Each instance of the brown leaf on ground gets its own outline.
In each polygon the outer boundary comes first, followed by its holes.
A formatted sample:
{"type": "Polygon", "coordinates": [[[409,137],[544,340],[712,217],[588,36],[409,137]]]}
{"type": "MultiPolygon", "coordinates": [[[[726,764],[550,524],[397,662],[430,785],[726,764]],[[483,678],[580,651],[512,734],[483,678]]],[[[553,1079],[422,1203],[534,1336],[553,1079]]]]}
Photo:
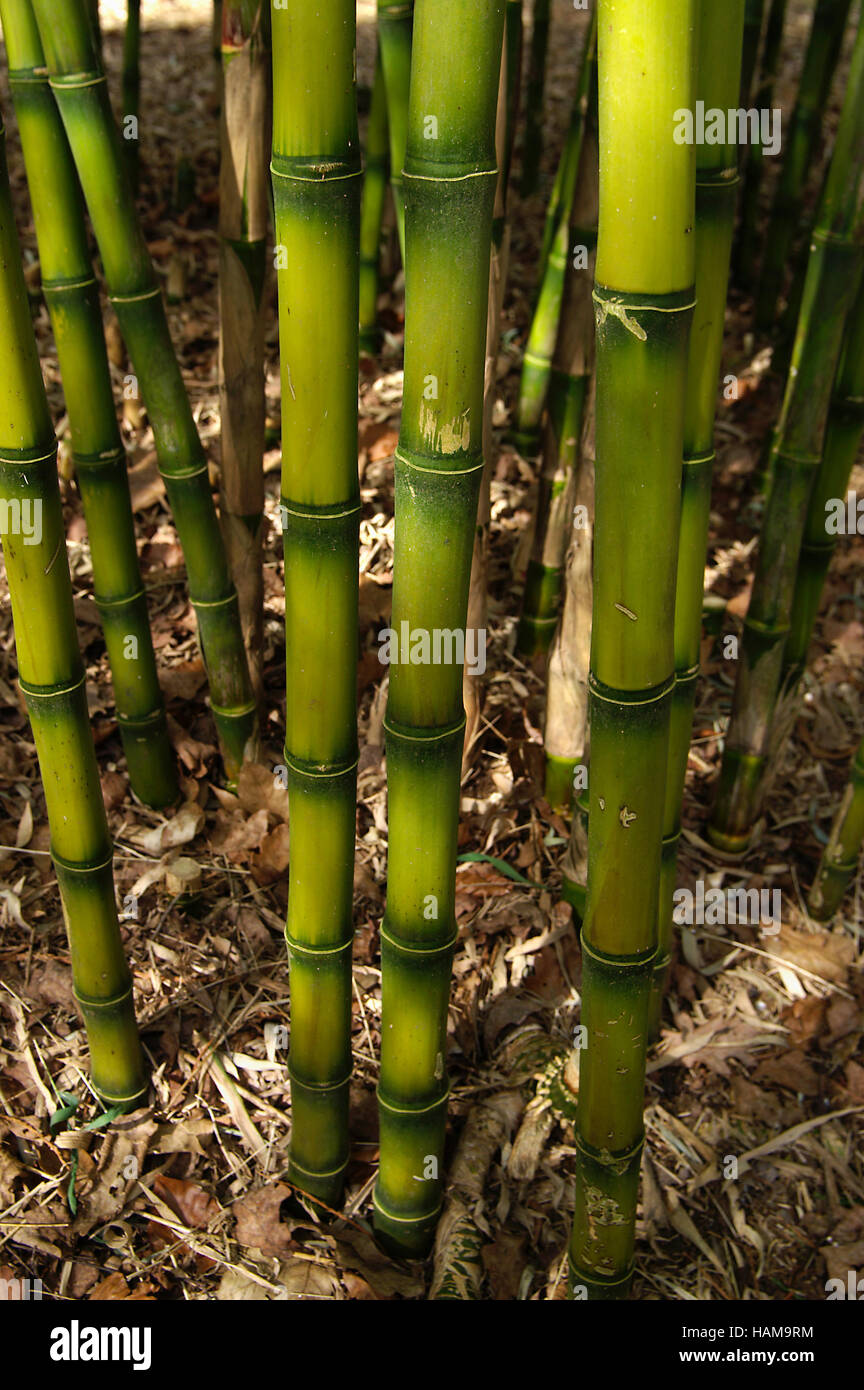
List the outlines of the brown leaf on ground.
{"type": "Polygon", "coordinates": [[[361,1275],[366,1281],[377,1299],[388,1299],[398,1295],[405,1297],[421,1297],[424,1290],[424,1280],[416,1274],[408,1274],[381,1252],[371,1237],[351,1227],[332,1238],[339,1255],[339,1262],[343,1267],[361,1275]]]}
{"type": "Polygon", "coordinates": [[[781,1052],[763,1061],[754,1074],[754,1081],[759,1082],[772,1082],[796,1093],[812,1096],[818,1095],[820,1091],[819,1078],[815,1070],[802,1051],[797,1050],[781,1052]]]}
{"type": "Polygon", "coordinates": [[[293,1237],[293,1223],[280,1222],[279,1216],[282,1203],[293,1194],[293,1189],[286,1184],[277,1182],[255,1190],[234,1204],[232,1209],[236,1220],[236,1239],[242,1245],[260,1250],[264,1256],[282,1258],[297,1247],[293,1237]]]}
{"type": "Polygon", "coordinates": [[[525,1263],[525,1252],[526,1238],[502,1231],[494,1241],[483,1246],[481,1253],[483,1263],[489,1283],[491,1295],[494,1300],[512,1301],[518,1297],[522,1273],[525,1263]]]}
{"type": "Polygon", "coordinates": [[[843,983],[855,954],[854,942],[851,937],[821,930],[812,933],[799,931],[787,924],[783,924],[781,932],[770,944],[770,954],[779,957],[801,967],[820,978],[835,983],[843,983]]]}
{"type": "Polygon", "coordinates": [[[803,999],[798,999],[782,1014],[783,1020],[789,1030],[791,1040],[799,1047],[804,1047],[821,1033],[824,1027],[827,1009],[827,1001],[817,996],[810,995],[803,999]]]}
{"type": "Polygon", "coordinates": [[[214,1197],[197,1184],[184,1179],[177,1179],[160,1174],[153,1182],[153,1192],[174,1211],[183,1224],[193,1229],[206,1229],[221,1209],[214,1197]]]}
{"type": "Polygon", "coordinates": [[[246,762],[241,769],[238,780],[237,797],[240,806],[246,811],[252,814],[264,809],[286,823],[289,817],[287,788],[283,785],[270,766],[246,762]]]}

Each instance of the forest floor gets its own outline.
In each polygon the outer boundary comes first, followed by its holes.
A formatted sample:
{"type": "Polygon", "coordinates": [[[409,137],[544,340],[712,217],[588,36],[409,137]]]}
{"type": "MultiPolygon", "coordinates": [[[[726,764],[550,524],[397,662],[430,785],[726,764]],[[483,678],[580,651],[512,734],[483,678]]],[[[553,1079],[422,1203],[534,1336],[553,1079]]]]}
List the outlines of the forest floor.
{"type": "MultiPolygon", "coordinates": [[[[377,1129],[375,1096],[380,1020],[379,924],[384,904],[387,838],[382,675],[376,636],[389,615],[393,549],[393,461],[401,399],[402,296],[398,278],[381,299],[386,345],[360,375],[360,461],[363,499],[359,692],[361,749],[357,838],[352,1156],[342,1219],[327,1226],[291,1212],[286,1178],[290,1120],[289,1088],[276,1028],[289,1025],[288,973],[283,934],[287,884],[287,807],[275,778],[284,726],[283,602],[278,514],[279,438],[267,455],[266,753],[232,795],[222,788],[180,548],[155,465],[151,430],[133,402],[123,407],[136,521],[162,682],[183,777],[184,807],[165,818],[130,797],[92,587],[87,533],[64,445],[60,467],[78,623],[139,1017],[153,1072],[153,1106],[102,1128],[88,1083],[85,1036],[72,999],[68,949],[50,859],[44,797],[17,676],[5,576],[0,578],[0,1277],[42,1278],[45,1296],[73,1299],[425,1298],[433,1266],[385,1261],[369,1237],[377,1129]]],[[[808,919],[804,902],[861,730],[864,627],[860,540],[841,538],[815,636],[801,709],[781,757],[761,836],[742,864],[727,860],[704,841],[735,671],[721,644],[745,614],[758,518],[750,477],[778,408],[781,386],[750,330],[750,302],[732,290],[724,370],[738,377],[739,399],[720,403],[707,587],[726,604],[704,645],[696,727],[689,769],[678,883],[781,890],[782,930],[772,937],[738,925],[688,929],[673,970],[661,1040],[650,1056],[635,1299],[824,1299],[826,1279],[864,1266],[863,878],[827,930],[808,919]]],[[[584,16],[555,0],[542,191],[525,203],[513,192],[511,268],[498,366],[488,667],[482,726],[463,787],[460,849],[498,862],[461,862],[448,1065],[452,1076],[448,1163],[471,1113],[499,1126],[503,1143],[481,1146],[469,1204],[483,1237],[483,1297],[499,1300],[563,1297],[575,1154],[569,1121],[543,1062],[520,1063],[517,1046],[534,1024],[566,1055],[579,1017],[580,952],[568,909],[557,902],[567,825],[543,800],[543,679],[513,654],[536,479],[506,440],[529,318],[539,232],[570,105],[584,16]]],[[[140,208],[155,264],[172,289],[171,329],[217,485],[219,448],[216,285],[217,91],[207,0],[144,1],[140,208]],[[195,173],[184,212],[174,191],[181,156],[195,173]]],[[[41,295],[32,221],[4,72],[0,69],[15,201],[46,384],[61,439],[68,433],[56,355],[41,295]]],[[[124,0],[103,0],[106,60],[117,97],[124,0]]],[[[374,4],[360,3],[359,81],[371,83],[374,4]]],[[[278,423],[278,346],[274,311],[267,332],[268,411],[278,423]]],[[[788,104],[806,33],[801,4],[792,6],[795,40],[779,96],[788,104]]],[[[117,385],[127,370],[116,326],[108,324],[117,385]]]]}

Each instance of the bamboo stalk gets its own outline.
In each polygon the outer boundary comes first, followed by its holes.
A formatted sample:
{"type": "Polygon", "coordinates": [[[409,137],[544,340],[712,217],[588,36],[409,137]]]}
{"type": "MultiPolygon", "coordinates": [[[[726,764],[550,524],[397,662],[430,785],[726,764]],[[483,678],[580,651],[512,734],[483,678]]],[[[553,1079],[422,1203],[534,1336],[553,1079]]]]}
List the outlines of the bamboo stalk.
{"type": "Polygon", "coordinates": [[[663,801],[674,671],[673,632],[688,336],[694,297],[694,148],[675,140],[676,111],[694,111],[696,0],[599,0],[600,215],[596,274],[597,358],[594,610],[590,688],[591,748],[588,901],[582,932],[584,1049],[581,1053],[575,1209],[570,1252],[571,1293],[587,1299],[625,1298],[632,1273],[637,1192],[644,1136],[643,1097],[650,989],[656,954],[663,801]]]}
{"type": "Polygon", "coordinates": [[[529,197],[537,190],[543,148],[544,102],[547,58],[550,22],[550,0],[534,0],[526,98],[526,118],[523,143],[522,170],[520,192],[523,197],[529,197]]]}
{"type": "Polygon", "coordinates": [[[357,754],[356,693],[360,497],[357,463],[358,289],[361,170],[354,75],[355,7],[353,0],[330,0],[311,7],[306,0],[289,0],[272,11],[274,110],[272,164],[277,246],[286,252],[278,273],[279,321],[282,388],[282,512],[284,533],[287,697],[285,755],[289,781],[291,859],[286,938],[290,962],[292,1131],[289,1177],[305,1191],[332,1206],[340,1197],[348,1155],[348,1093],[351,1065],[353,878],[357,754]]]}
{"type": "Polygon", "coordinates": [[[262,0],[224,0],[221,50],[223,83],[220,129],[219,272],[219,381],[221,424],[221,520],[228,563],[237,593],[241,625],[252,684],[259,701],[262,695],[264,478],[265,420],[264,342],[266,313],[267,237],[270,126],[270,87],[269,14],[262,0]]]}
{"type": "Polygon", "coordinates": [[[819,610],[825,582],[837,541],[837,534],[827,528],[830,502],[845,498],[864,430],[864,283],[863,279],[847,321],[845,338],[826,429],[825,444],[810,496],[798,565],[790,619],[790,628],[784,650],[784,688],[796,689],[805,667],[813,630],[819,610]]]}
{"type": "MultiPolygon", "coordinates": [[[[741,200],[741,225],[736,254],[736,265],[742,285],[748,289],[755,283],[758,260],[760,192],[765,159],[761,140],[757,139],[750,147],[743,176],[744,185],[741,200]]],[[[779,67],[787,5],[787,0],[772,0],[766,28],[764,49],[760,75],[753,103],[757,111],[771,111],[773,102],[774,89],[779,67]]]]}
{"type": "Polygon", "coordinates": [[[8,524],[3,544],[15,633],[19,680],[29,713],[45,795],[51,838],[51,853],[59,885],[70,950],[75,998],[87,1028],[93,1086],[106,1103],[132,1108],[146,1092],[146,1074],[135,1019],[131,977],[121,941],[114,892],[111,843],[89,722],[83,665],[78,645],[57,475],[57,442],[44,390],[23,275],[9,187],[4,128],[0,118],[0,337],[6,348],[0,380],[0,494],[8,524]],[[39,522],[38,533],[28,537],[12,523],[27,510],[39,522]]]}
{"type": "Polygon", "coordinates": [[[846,320],[860,280],[864,260],[862,204],[864,200],[864,24],[859,24],[844,106],[809,259],[795,346],[773,453],[774,474],[765,513],[751,598],[745,623],[731,717],[727,734],[716,802],[708,832],[713,842],[730,853],[746,849],[761,806],[794,592],[796,571],[807,515],[807,505],[822,452],[834,378],[840,356],[846,320]]]}
{"type": "Polygon", "coordinates": [[[60,11],[51,0],[32,0],[52,85],[64,124],[98,244],[111,300],[130,352],[154,434],[156,452],[185,557],[192,604],[196,613],[201,649],[210,684],[212,706],[229,784],[235,781],[247,749],[255,748],[257,721],[240,626],[236,593],[229,572],[210,487],[206,461],[172,345],[160,291],[129,188],[120,138],[112,116],[105,77],[100,69],[82,0],[67,0],[60,11]]]}
{"type": "Polygon", "coordinates": [[[744,21],[740,79],[740,94],[742,106],[747,107],[753,86],[762,32],[766,0],[746,0],[744,21]]]}
{"type": "Polygon", "coordinates": [[[755,321],[758,331],[768,331],[773,324],[787,264],[800,215],[801,202],[821,131],[823,115],[844,36],[851,0],[817,0],[810,37],[795,108],[785,139],[785,155],[765,241],[765,253],[755,306],[755,321]]]}
{"type": "Polygon", "coordinates": [[[360,241],[360,349],[373,354],[377,348],[379,339],[377,315],[381,232],[386,194],[389,142],[386,92],[380,43],[379,42],[368,123],[361,208],[360,241]]]}
{"type": "MultiPolygon", "coordinates": [[[[705,565],[708,542],[711,490],[715,459],[714,429],[724,335],[729,271],[738,189],[738,151],[731,143],[696,146],[696,303],[690,337],[686,393],[680,529],[675,610],[675,686],[673,691],[665,801],[659,908],[659,947],[654,976],[651,1029],[656,1036],[671,958],[673,934],[673,905],[682,822],[682,807],[699,676],[705,565]]],[[[711,0],[698,0],[699,32],[697,55],[697,100],[703,100],[706,110],[732,110],[741,84],[742,33],[745,29],[743,0],[729,0],[720,8],[711,0]]]]}
{"type": "Polygon", "coordinates": [[[835,817],[827,843],[808,900],[808,910],[817,920],[828,921],[836,912],[848,887],[856,872],[862,844],[864,840],[864,740],[857,749],[851,768],[850,779],[835,817]]]}
{"type": "Polygon", "coordinates": [[[512,162],[521,96],[521,84],[524,42],[523,23],[523,0],[506,0],[505,13],[505,46],[506,60],[507,112],[504,146],[505,154],[502,172],[505,187],[509,188],[512,162]]]}
{"type": "Polygon", "coordinates": [[[518,425],[513,438],[523,454],[529,456],[539,451],[541,426],[549,383],[552,359],[558,332],[567,266],[572,260],[571,214],[577,179],[581,170],[585,131],[595,70],[596,50],[596,7],[583,49],[582,66],[571,129],[562,159],[572,166],[562,174],[559,212],[547,258],[541,261],[543,271],[540,292],[523,359],[518,408],[518,425]]]}
{"type": "Polygon", "coordinates": [[[414,10],[414,0],[378,0],[378,24],[379,42],[385,83],[390,151],[390,174],[403,266],[405,259],[405,238],[403,173],[406,151],[414,10]]]}
{"type": "MultiPolygon", "coordinates": [[[[403,625],[431,650],[433,635],[464,631],[481,471],[487,305],[496,178],[495,131],[505,0],[416,0],[405,182],[406,224],[406,337],[402,426],[397,450],[393,628],[399,634],[403,625]]],[[[382,1047],[379,1089],[380,1167],[375,1196],[375,1227],[380,1239],[401,1253],[422,1253],[430,1244],[441,1202],[443,1149],[447,1106],[446,1027],[455,927],[456,839],[464,726],[462,671],[456,662],[409,664],[403,659],[392,666],[386,720],[390,827],[387,907],[382,929],[382,1047]]]]}
{"type": "Polygon", "coordinates": [[[168,737],[164,705],[158,681],[145,596],[138,560],[124,449],[115,412],[98,292],[90,259],[84,213],[74,162],[48,80],[39,36],[29,0],[0,0],[0,10],[10,71],[10,81],[28,177],[41,266],[42,286],[54,333],[67,404],[77,476],[89,532],[96,604],[100,613],[115,693],[117,716],[132,790],[144,803],[161,808],[175,801],[179,791],[173,751],[168,737]]]}
{"type": "Polygon", "coordinates": [[[527,572],[522,612],[517,632],[516,650],[533,660],[548,653],[558,624],[563,569],[572,528],[581,436],[594,360],[594,337],[592,292],[597,232],[598,165],[596,127],[585,133],[580,164],[579,188],[573,202],[566,234],[561,307],[555,346],[549,366],[549,396],[543,440],[543,456],[535,510],[533,544],[527,572]]]}
{"type": "MultiPolygon", "coordinates": [[[[575,456],[572,518],[563,579],[563,596],[560,616],[549,655],[544,728],[545,769],[545,797],[553,809],[566,812],[584,788],[577,783],[577,768],[585,765],[587,755],[590,652],[593,589],[592,576],[594,512],[594,410],[593,377],[586,384],[587,396],[575,456]]],[[[572,856],[566,852],[562,869],[567,879],[572,856]]],[[[568,892],[562,889],[562,897],[569,902],[568,892]]]]}
{"type": "Polygon", "coordinates": [[[124,128],[130,117],[134,122],[134,137],[129,139],[124,129],[126,155],[130,182],[134,190],[138,191],[139,171],[139,148],[140,64],[140,40],[141,36],[140,7],[141,0],[127,0],[127,20],[124,35],[122,63],[122,91],[124,128]]]}

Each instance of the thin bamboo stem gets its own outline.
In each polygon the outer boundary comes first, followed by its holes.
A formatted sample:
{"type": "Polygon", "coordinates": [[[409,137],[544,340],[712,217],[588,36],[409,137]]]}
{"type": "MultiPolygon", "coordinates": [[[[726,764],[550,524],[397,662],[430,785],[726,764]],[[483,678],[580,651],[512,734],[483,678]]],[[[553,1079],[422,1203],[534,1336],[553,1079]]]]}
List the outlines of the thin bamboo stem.
{"type": "Polygon", "coordinates": [[[107,1104],[133,1108],[146,1093],[146,1075],[135,1018],[131,977],[121,941],[113,884],[112,849],[89,722],[83,665],[78,644],[57,474],[57,442],[44,390],[23,275],[8,178],[4,126],[0,118],[0,337],[6,349],[0,380],[0,494],[7,523],[3,544],[15,633],[19,680],[29,714],[42,778],[51,835],[51,853],[59,885],[71,955],[74,995],[86,1025],[94,1088],[107,1104]],[[38,533],[26,534],[14,521],[26,513],[39,522],[38,533]]]}
{"type": "Polygon", "coordinates": [[[379,42],[368,123],[361,204],[360,249],[360,349],[371,353],[377,349],[379,337],[377,314],[381,233],[386,194],[389,141],[387,100],[380,43],[379,42]]]}
{"type": "Polygon", "coordinates": [[[60,11],[51,0],[34,0],[34,8],[49,72],[94,229],[111,298],[132,359],[153,430],[159,464],[185,556],[191,600],[196,613],[201,648],[210,683],[211,702],[229,784],[235,781],[245,756],[257,743],[257,720],[239,618],[237,596],[229,571],[210,486],[207,465],[171,340],[161,294],[128,183],[121,141],[112,115],[105,76],[98,63],[83,0],[67,0],[60,11]]]}
{"type": "Polygon", "coordinates": [[[785,155],[765,241],[765,255],[756,299],[755,322],[759,331],[768,331],[773,324],[793,241],[799,221],[801,202],[822,127],[823,115],[844,36],[851,0],[817,0],[815,12],[795,109],[784,140],[785,155]]]}
{"type": "Polygon", "coordinates": [[[808,910],[817,920],[828,921],[838,909],[845,893],[856,872],[862,844],[864,840],[864,740],[857,749],[850,773],[850,779],[835,817],[827,843],[808,900],[808,910]]]}
{"type": "Polygon", "coordinates": [[[534,0],[526,98],[526,119],[524,133],[520,192],[523,197],[529,197],[537,190],[543,149],[544,102],[550,20],[550,0],[534,0]]]}
{"type": "Polygon", "coordinates": [[[118,425],[106,351],[98,289],[91,264],[83,205],[73,159],[48,80],[40,39],[29,0],[0,0],[0,9],[10,70],[10,81],[28,177],[41,266],[42,287],[54,332],[69,418],[75,466],[89,532],[96,604],[100,613],[114,686],[118,722],[132,790],[144,803],[161,808],[175,801],[179,793],[175,761],[168,735],[164,705],[158,681],[145,594],[138,561],[124,449],[118,425]]]}
{"type": "MultiPolygon", "coordinates": [[[[670,963],[673,934],[673,905],[682,822],[682,807],[699,676],[705,565],[708,542],[711,490],[715,459],[714,429],[724,335],[729,271],[738,189],[738,150],[730,142],[722,145],[698,145],[696,156],[696,305],[691,329],[687,373],[681,507],[675,611],[675,686],[673,691],[665,801],[659,908],[659,947],[654,976],[651,1029],[656,1036],[670,963]]],[[[728,0],[721,9],[711,0],[698,0],[699,30],[697,73],[697,100],[704,101],[706,110],[732,110],[741,84],[742,31],[746,34],[744,0],[728,0]]]]}
{"type": "Polygon", "coordinates": [[[403,173],[405,161],[408,125],[409,93],[414,15],[414,0],[378,0],[378,33],[385,83],[390,151],[390,174],[403,266],[405,259],[405,239],[403,173]]]}
{"type": "Polygon", "coordinates": [[[864,196],[864,23],[860,23],[833,157],[814,233],[792,362],[773,451],[773,480],[767,503],[751,597],[746,619],[731,716],[726,739],[716,803],[708,832],[713,842],[730,853],[746,849],[760,809],[770,760],[770,740],[779,695],[799,557],[814,478],[821,457],[834,379],[841,351],[847,316],[856,295],[864,263],[864,217],[860,214],[864,196]]]}
{"type": "MultiPolygon", "coordinates": [[[[741,199],[741,223],[736,254],[736,262],[739,278],[745,288],[751,288],[755,282],[758,262],[760,193],[766,157],[760,139],[750,146],[743,175],[743,191],[741,199]]],[[[778,74],[787,6],[787,0],[770,0],[771,6],[766,28],[764,48],[760,74],[753,105],[758,112],[772,110],[775,83],[778,74]]]]}
{"type": "Polygon", "coordinates": [[[262,695],[264,478],[265,416],[264,336],[266,323],[267,237],[270,129],[271,125],[269,28],[264,0],[224,0],[222,42],[223,95],[220,125],[219,280],[219,381],[221,424],[221,521],[229,567],[237,592],[241,624],[252,684],[259,701],[262,695]]]}

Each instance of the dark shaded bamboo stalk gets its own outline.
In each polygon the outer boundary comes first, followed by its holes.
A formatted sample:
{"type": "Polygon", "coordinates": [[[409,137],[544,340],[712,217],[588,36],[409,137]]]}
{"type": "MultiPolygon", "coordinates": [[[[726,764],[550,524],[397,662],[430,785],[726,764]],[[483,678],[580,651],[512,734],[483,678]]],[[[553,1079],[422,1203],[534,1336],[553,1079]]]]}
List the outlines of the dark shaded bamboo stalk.
{"type": "Polygon", "coordinates": [[[575,485],[578,474],[580,442],[589,385],[594,363],[594,336],[592,292],[597,232],[597,200],[598,178],[596,130],[586,136],[582,153],[579,192],[574,202],[567,240],[567,259],[556,345],[550,365],[548,406],[543,437],[543,456],[535,508],[534,535],[516,644],[517,650],[532,659],[547,653],[557,628],[563,568],[572,529],[575,485]]]}
{"type": "Polygon", "coordinates": [[[59,106],[100,251],[110,297],[129,351],[154,433],[155,447],[186,563],[191,601],[196,613],[201,649],[210,684],[211,702],[229,783],[236,779],[245,754],[257,741],[257,721],[239,619],[236,591],[231,579],[209,482],[207,464],[173,348],[161,295],[128,184],[121,139],[112,115],[106,81],[95,52],[83,0],[66,0],[61,10],[50,0],[33,0],[54,94],[59,106]]]}
{"type": "Polygon", "coordinates": [[[851,769],[850,779],[835,817],[827,843],[808,900],[808,910],[818,921],[828,921],[836,912],[850,883],[855,875],[864,835],[864,740],[858,747],[851,769]]]}
{"type": "Polygon", "coordinates": [[[580,1067],[574,1224],[570,1248],[571,1295],[594,1300],[626,1297],[632,1272],[637,1194],[644,1136],[643,1099],[650,991],[656,959],[663,802],[674,672],[673,634],[688,336],[694,298],[694,159],[692,146],[674,141],[675,112],[693,109],[697,0],[599,0],[600,215],[596,273],[597,364],[594,613],[590,683],[591,743],[588,900],[582,932],[582,1024],[587,1032],[580,1067]]]}
{"type": "Polygon", "coordinates": [[[507,100],[507,111],[505,137],[505,160],[502,172],[506,185],[509,189],[512,160],[515,144],[516,131],[521,100],[521,85],[524,41],[523,24],[523,0],[506,0],[505,15],[505,37],[507,100]]]}
{"type": "Polygon", "coordinates": [[[377,316],[381,232],[386,194],[389,144],[388,133],[387,98],[379,42],[367,130],[361,210],[360,239],[360,297],[359,301],[360,349],[373,354],[378,347],[379,335],[377,316]]]}
{"type": "Polygon", "coordinates": [[[271,124],[269,26],[264,0],[224,0],[222,46],[223,93],[220,129],[219,240],[219,383],[221,426],[221,521],[229,567],[237,592],[241,624],[252,683],[259,700],[262,694],[265,399],[264,346],[266,303],[269,154],[271,124]]]}
{"type": "Polygon", "coordinates": [[[852,470],[857,458],[864,428],[864,283],[863,279],[848,318],[842,355],[834,388],[821,460],[810,495],[794,590],[789,631],[784,650],[784,688],[794,689],[803,674],[829,568],[837,544],[838,532],[828,520],[836,510],[832,504],[845,500],[852,470]]]}
{"type": "Polygon", "coordinates": [[[146,1075],[135,1018],[131,977],[121,941],[114,891],[112,849],[89,722],[84,669],[78,644],[57,474],[57,442],[44,390],[23,275],[9,187],[3,122],[0,118],[0,336],[5,348],[0,384],[0,494],[7,522],[3,545],[15,633],[19,681],[27,705],[42,779],[51,834],[51,854],[59,885],[69,943],[75,998],[86,1026],[94,1088],[106,1103],[131,1108],[146,1094],[146,1075]],[[14,522],[26,510],[39,527],[30,537],[14,522]]]}
{"type": "MultiPolygon", "coordinates": [[[[539,452],[542,419],[549,385],[552,359],[559,328],[566,273],[579,244],[573,242],[572,212],[576,181],[582,176],[584,137],[595,70],[596,48],[596,9],[584,48],[578,95],[573,109],[580,114],[574,120],[562,160],[573,160],[573,174],[562,177],[561,204],[552,242],[545,263],[540,291],[526,346],[520,381],[517,428],[514,432],[514,441],[524,455],[530,456],[539,452]]],[[[584,258],[594,245],[592,238],[581,252],[583,269],[584,258]]]]}
{"type": "MultiPolygon", "coordinates": [[[[509,201],[509,174],[512,152],[511,142],[519,99],[518,87],[513,80],[519,69],[512,50],[514,44],[521,54],[521,20],[518,27],[509,22],[512,0],[507,0],[495,133],[497,173],[493,218],[488,297],[482,447],[484,462],[478,502],[466,621],[467,631],[485,632],[488,618],[488,577],[491,518],[491,483],[497,460],[497,450],[493,423],[498,381],[498,358],[501,334],[501,317],[509,269],[510,242],[509,201]]],[[[463,677],[463,694],[466,722],[463,756],[463,775],[470,764],[471,753],[481,726],[481,708],[485,672],[472,672],[466,664],[463,677]]]]}
{"type": "MultiPolygon", "coordinates": [[[[740,84],[740,98],[743,106],[748,107],[753,86],[761,38],[766,0],[746,0],[744,21],[740,84]]],[[[734,99],[729,105],[736,105],[734,99]]]]}
{"type": "Polygon", "coordinates": [[[800,216],[801,202],[821,132],[823,115],[844,36],[851,0],[817,0],[810,37],[795,108],[784,139],[785,154],[765,240],[765,252],[755,307],[755,324],[760,331],[768,331],[773,325],[787,265],[800,216]]]}
{"type": "MultiPolygon", "coordinates": [[[[738,275],[743,287],[750,289],[755,282],[759,253],[759,225],[760,193],[765,161],[765,155],[759,139],[750,146],[744,169],[741,203],[741,223],[735,256],[738,275]]],[[[787,0],[770,0],[771,6],[767,24],[761,69],[753,104],[757,111],[772,110],[775,83],[778,74],[787,6],[787,0]]]]}
{"type": "Polygon", "coordinates": [[[404,266],[405,246],[403,175],[406,151],[414,10],[414,0],[378,0],[378,34],[385,83],[390,152],[390,177],[396,214],[400,247],[404,266]]]}
{"type": "MultiPolygon", "coordinates": [[[[675,685],[672,698],[669,753],[666,782],[658,925],[659,948],[654,977],[651,1029],[656,1035],[670,963],[673,934],[673,904],[682,821],[682,807],[699,676],[705,565],[708,545],[711,490],[715,459],[714,429],[724,335],[729,271],[738,189],[738,150],[733,144],[696,146],[696,305],[691,328],[687,372],[680,528],[675,609],[675,685]]],[[[707,109],[733,110],[741,82],[742,32],[744,28],[744,0],[727,0],[721,8],[712,0],[698,0],[699,28],[696,93],[707,109]]]]}
{"type": "Polygon", "coordinates": [[[547,58],[550,23],[550,0],[534,0],[526,96],[526,116],[524,130],[520,192],[523,197],[530,197],[537,189],[543,150],[544,104],[547,58]]]}
{"type": "Polygon", "coordinates": [[[406,337],[402,426],[397,450],[393,630],[400,634],[403,622],[427,647],[428,664],[409,664],[403,652],[391,670],[386,722],[389,801],[389,855],[386,916],[382,925],[382,1045],[379,1089],[380,1167],[375,1196],[375,1226],[380,1239],[404,1255],[428,1250],[441,1203],[443,1150],[447,1108],[446,1029],[455,926],[455,874],[461,762],[465,722],[461,665],[431,651],[434,635],[464,631],[481,473],[487,310],[496,172],[495,131],[505,0],[416,0],[405,182],[406,224],[406,337]]]}
{"type": "Polygon", "coordinates": [[[272,11],[274,109],[272,166],[277,246],[286,252],[277,274],[282,394],[282,513],[284,537],[287,704],[285,749],[291,820],[291,856],[286,938],[290,963],[292,1132],[289,1177],[306,1192],[332,1206],[339,1200],[348,1158],[348,1094],[351,1066],[353,879],[357,753],[356,696],[360,495],[357,462],[359,219],[362,180],[354,76],[355,0],[291,0],[272,11]]]}
{"type": "Polygon", "coordinates": [[[118,721],[132,790],[146,804],[162,808],[176,800],[179,792],[174,755],[169,739],[149,626],[147,602],[139,566],[124,450],[115,410],[98,291],[91,264],[84,213],[74,162],[48,81],[39,35],[29,0],[0,0],[0,12],[10,70],[9,76],[28,177],[40,259],[42,286],[52,323],[66,400],[76,469],[90,540],[95,600],[100,613],[113,682],[118,721]]]}
{"type": "Polygon", "coordinates": [[[773,452],[773,478],[765,512],[751,598],[745,623],[731,717],[726,739],[716,802],[709,830],[711,841],[728,852],[740,852],[747,848],[761,805],[790,620],[799,555],[806,522],[808,501],[822,452],[832,391],[848,313],[858,288],[864,257],[861,205],[864,195],[864,22],[859,27],[840,125],[812,244],[792,362],[773,452]]]}
{"type": "Polygon", "coordinates": [[[584,128],[591,108],[596,112],[596,38],[597,8],[595,0],[581,54],[579,74],[567,132],[546,214],[537,275],[538,283],[542,285],[549,257],[561,219],[569,217],[579,173],[584,128]]]}
{"type": "Polygon", "coordinates": [[[124,35],[122,65],[122,87],[124,139],[130,181],[134,190],[138,190],[140,140],[139,123],[140,89],[140,46],[141,32],[140,9],[141,0],[127,0],[127,20],[124,35]],[[127,126],[130,121],[135,123],[127,126]]]}

